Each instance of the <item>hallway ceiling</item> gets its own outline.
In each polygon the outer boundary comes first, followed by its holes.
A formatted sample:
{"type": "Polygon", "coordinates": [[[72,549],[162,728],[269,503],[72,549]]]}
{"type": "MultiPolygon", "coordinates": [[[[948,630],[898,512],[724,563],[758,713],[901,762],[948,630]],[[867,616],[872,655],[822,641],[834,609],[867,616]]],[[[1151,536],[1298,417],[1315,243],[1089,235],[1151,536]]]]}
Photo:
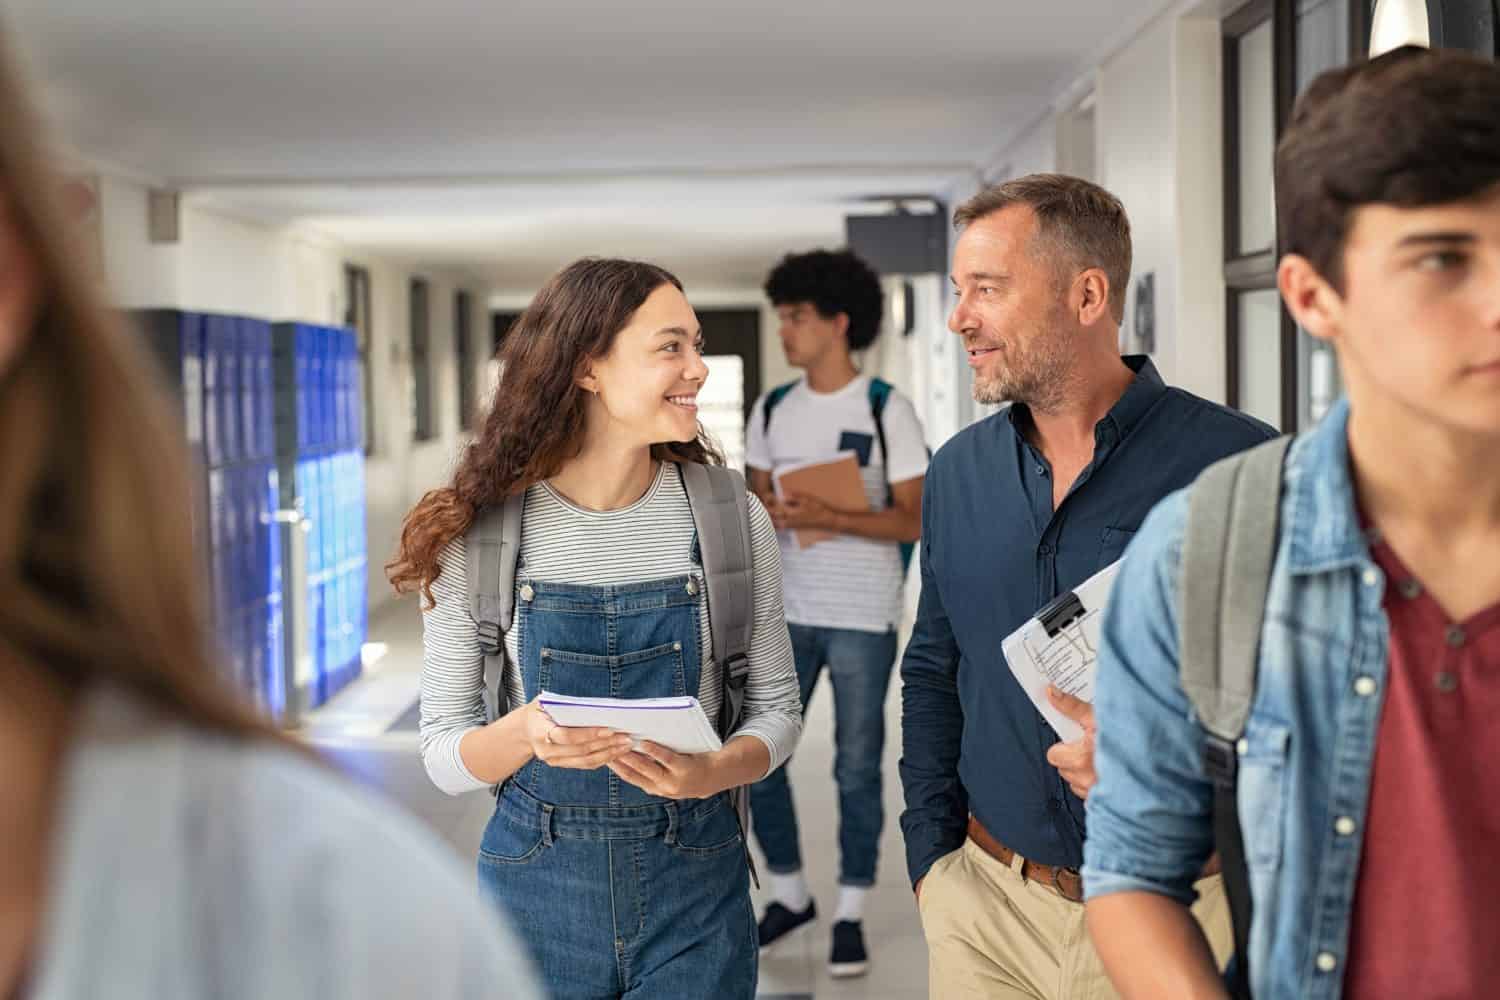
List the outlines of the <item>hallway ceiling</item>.
{"type": "Polygon", "coordinates": [[[480,268],[502,286],[523,286],[567,257],[592,250],[681,257],[721,284],[758,270],[778,248],[839,241],[850,201],[869,194],[937,192],[984,160],[1114,42],[1161,8],[1160,0],[930,0],[921,2],[807,0],[598,2],[433,0],[415,5],[376,5],[363,0],[140,0],[7,0],[5,6],[66,142],[86,157],[166,182],[258,218],[305,221],[359,246],[480,268]]]}

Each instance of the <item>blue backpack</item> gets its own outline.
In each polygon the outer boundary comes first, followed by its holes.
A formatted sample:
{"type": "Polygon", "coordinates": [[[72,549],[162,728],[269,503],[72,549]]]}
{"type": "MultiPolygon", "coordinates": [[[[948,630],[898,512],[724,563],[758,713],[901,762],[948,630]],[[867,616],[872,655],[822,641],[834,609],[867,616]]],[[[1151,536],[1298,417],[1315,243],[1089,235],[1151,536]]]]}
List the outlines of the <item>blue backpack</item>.
{"type": "MultiPolygon", "coordinates": [[[[892,385],[877,377],[871,377],[868,389],[868,399],[884,465],[888,468],[888,450],[886,436],[883,425],[883,412],[893,391],[892,385]]],[[[775,387],[766,394],[762,415],[762,431],[768,433],[771,415],[774,409],[799,382],[794,381],[775,387]]],[[[900,543],[903,574],[907,571],[917,543],[900,543]]],[[[886,488],[886,500],[888,505],[894,502],[893,492],[887,477],[886,488]]]]}

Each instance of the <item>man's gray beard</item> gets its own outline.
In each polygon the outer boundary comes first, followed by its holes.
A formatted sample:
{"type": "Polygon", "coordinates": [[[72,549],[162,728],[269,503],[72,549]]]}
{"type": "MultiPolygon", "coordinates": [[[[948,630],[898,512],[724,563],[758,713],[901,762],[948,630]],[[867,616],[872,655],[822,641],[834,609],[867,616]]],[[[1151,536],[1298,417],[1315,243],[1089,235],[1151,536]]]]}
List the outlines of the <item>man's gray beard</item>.
{"type": "MultiPolygon", "coordinates": [[[[1006,403],[1021,403],[1031,408],[1045,411],[1055,407],[1057,398],[1061,395],[1061,388],[1065,380],[1062,370],[1062,360],[1057,360],[1050,365],[1051,370],[1043,372],[1027,371],[1019,377],[1013,372],[999,378],[982,381],[977,377],[973,380],[972,395],[977,404],[996,405],[1006,403]]],[[[1044,360],[1039,367],[1048,368],[1044,360]]]]}

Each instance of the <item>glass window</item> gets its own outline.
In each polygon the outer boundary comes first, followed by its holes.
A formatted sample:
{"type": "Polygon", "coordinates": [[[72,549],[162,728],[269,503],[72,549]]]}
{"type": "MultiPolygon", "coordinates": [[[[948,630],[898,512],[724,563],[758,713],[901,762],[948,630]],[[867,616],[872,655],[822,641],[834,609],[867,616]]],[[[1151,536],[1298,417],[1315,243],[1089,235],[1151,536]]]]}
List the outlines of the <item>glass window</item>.
{"type": "Polygon", "coordinates": [[[1305,429],[1322,418],[1335,401],[1343,395],[1343,386],[1334,351],[1330,345],[1311,336],[1299,327],[1298,334],[1299,355],[1298,378],[1299,429],[1305,429]]]}
{"type": "Polygon", "coordinates": [[[1272,178],[1276,129],[1272,22],[1268,19],[1236,39],[1238,79],[1239,229],[1238,252],[1243,255],[1273,250],[1275,241],[1275,216],[1272,178]]]}
{"type": "Polygon", "coordinates": [[[1348,62],[1350,6],[1349,0],[1301,0],[1297,10],[1296,75],[1296,90],[1299,95],[1311,81],[1327,70],[1348,62]]]}
{"type": "Polygon", "coordinates": [[[346,303],[345,326],[355,331],[357,346],[362,398],[364,450],[367,455],[373,453],[375,439],[372,368],[371,363],[371,289],[369,272],[365,268],[352,265],[345,265],[345,299],[346,303]]]}
{"type": "Polygon", "coordinates": [[[1279,292],[1273,288],[1242,292],[1236,298],[1238,381],[1238,408],[1278,428],[1282,426],[1281,375],[1281,307],[1279,292]]]}

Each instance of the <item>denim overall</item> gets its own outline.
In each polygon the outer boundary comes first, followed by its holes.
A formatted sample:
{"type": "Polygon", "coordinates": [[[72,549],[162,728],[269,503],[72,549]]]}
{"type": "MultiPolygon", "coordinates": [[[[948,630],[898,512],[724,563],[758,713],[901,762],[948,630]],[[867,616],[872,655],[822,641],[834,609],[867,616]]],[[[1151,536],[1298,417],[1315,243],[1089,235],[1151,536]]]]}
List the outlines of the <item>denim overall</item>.
{"type": "MultiPolygon", "coordinates": [[[[482,842],[478,868],[482,892],[505,909],[531,950],[552,998],[751,999],[756,992],[758,949],[742,836],[727,793],[700,800],[670,800],[649,795],[604,768],[588,771],[554,768],[534,759],[503,785],[482,842]]],[[[515,619],[521,671],[528,702],[543,690],[577,696],[648,698],[697,694],[700,686],[699,574],[619,586],[576,586],[532,581],[519,566],[515,619]]]]}

